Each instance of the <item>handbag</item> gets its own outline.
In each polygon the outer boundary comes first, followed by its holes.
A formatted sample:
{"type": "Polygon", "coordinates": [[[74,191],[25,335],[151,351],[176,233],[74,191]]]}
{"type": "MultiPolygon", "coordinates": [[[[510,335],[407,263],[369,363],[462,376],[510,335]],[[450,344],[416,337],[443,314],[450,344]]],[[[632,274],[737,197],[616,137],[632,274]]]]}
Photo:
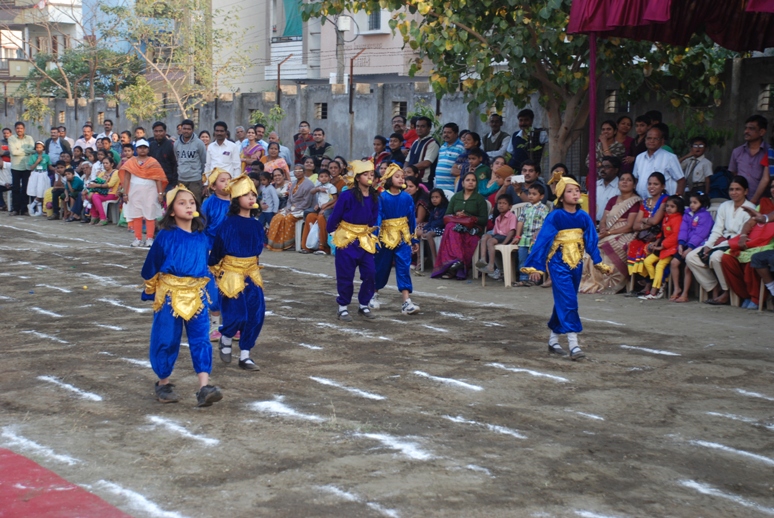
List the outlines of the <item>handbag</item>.
{"type": "Polygon", "coordinates": [[[477,218],[472,216],[464,216],[460,217],[455,215],[445,215],[443,219],[444,225],[445,226],[449,224],[461,225],[464,227],[469,229],[477,226],[477,218]]]}
{"type": "Polygon", "coordinates": [[[319,225],[315,222],[311,227],[305,244],[307,249],[316,250],[318,249],[320,243],[319,236],[319,225]]]}
{"type": "Polygon", "coordinates": [[[656,240],[661,231],[660,225],[655,225],[655,226],[639,231],[636,237],[636,239],[644,243],[648,243],[652,242],[656,240]]]}

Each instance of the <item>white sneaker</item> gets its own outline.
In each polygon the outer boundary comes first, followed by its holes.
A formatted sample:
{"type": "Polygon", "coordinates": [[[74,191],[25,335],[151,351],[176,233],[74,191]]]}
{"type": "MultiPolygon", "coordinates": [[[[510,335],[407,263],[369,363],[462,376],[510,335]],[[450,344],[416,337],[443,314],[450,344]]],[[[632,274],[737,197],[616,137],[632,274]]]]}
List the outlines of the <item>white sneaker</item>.
{"type": "Polygon", "coordinates": [[[501,279],[502,275],[502,273],[499,269],[495,268],[493,273],[488,275],[490,276],[489,277],[494,280],[498,280],[501,279]]]}
{"type": "Polygon", "coordinates": [[[41,207],[38,207],[34,215],[38,217],[43,216],[43,211],[41,207]]]}
{"type": "Polygon", "coordinates": [[[409,299],[404,302],[402,306],[401,313],[405,315],[415,314],[421,309],[417,306],[409,299]]]}
{"type": "Polygon", "coordinates": [[[130,246],[133,247],[143,247],[145,242],[143,240],[137,239],[135,237],[135,239],[131,244],[130,246]]]}
{"type": "Polygon", "coordinates": [[[150,248],[152,245],[154,241],[154,239],[153,238],[149,238],[147,239],[146,239],[143,246],[146,247],[150,248]]]}
{"type": "Polygon", "coordinates": [[[36,202],[34,201],[27,205],[28,210],[28,214],[31,216],[34,216],[36,211],[35,208],[36,202]]]}
{"type": "Polygon", "coordinates": [[[381,306],[380,302],[378,298],[378,293],[375,293],[368,305],[369,308],[375,310],[379,310],[381,306]]]}

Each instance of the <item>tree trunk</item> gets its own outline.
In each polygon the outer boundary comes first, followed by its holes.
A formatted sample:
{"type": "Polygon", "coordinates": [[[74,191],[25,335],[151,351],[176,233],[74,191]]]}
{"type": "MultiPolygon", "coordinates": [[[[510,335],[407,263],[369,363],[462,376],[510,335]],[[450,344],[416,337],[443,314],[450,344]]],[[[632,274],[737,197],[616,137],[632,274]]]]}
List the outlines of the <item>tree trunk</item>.
{"type": "MultiPolygon", "coordinates": [[[[558,163],[566,163],[567,154],[573,143],[581,137],[581,131],[587,124],[589,112],[589,104],[587,91],[581,91],[565,98],[560,98],[554,95],[550,95],[546,108],[549,124],[549,161],[551,165],[558,163]],[[564,106],[564,111],[560,110],[560,106],[564,106]]],[[[580,171],[568,171],[575,176],[580,177],[580,171]]]]}

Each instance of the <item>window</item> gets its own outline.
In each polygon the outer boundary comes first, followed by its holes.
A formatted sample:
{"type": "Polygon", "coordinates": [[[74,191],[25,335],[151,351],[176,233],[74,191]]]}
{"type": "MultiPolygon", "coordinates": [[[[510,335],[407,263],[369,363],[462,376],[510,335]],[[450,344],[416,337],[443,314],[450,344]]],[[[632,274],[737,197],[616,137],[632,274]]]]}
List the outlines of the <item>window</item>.
{"type": "Polygon", "coordinates": [[[761,85],[761,89],[758,98],[758,111],[769,111],[774,109],[774,100],[772,97],[774,93],[774,89],[772,84],[765,84],[761,85]]]}
{"type": "Polygon", "coordinates": [[[105,115],[104,117],[104,112],[98,112],[97,123],[99,125],[103,125],[104,123],[105,115]]]}
{"type": "Polygon", "coordinates": [[[392,118],[399,115],[405,117],[406,117],[407,113],[407,101],[392,101],[392,118]]]}
{"type": "Polygon", "coordinates": [[[65,122],[65,111],[59,111],[58,114],[58,124],[64,124],[65,122]]]}
{"type": "Polygon", "coordinates": [[[315,120],[326,120],[328,113],[328,108],[327,103],[315,103],[315,120]]]}
{"type": "Polygon", "coordinates": [[[617,113],[617,90],[607,90],[604,103],[604,113],[617,113]]]}
{"type": "Polygon", "coordinates": [[[368,14],[368,31],[376,31],[381,30],[381,10],[368,14]]]}
{"type": "Polygon", "coordinates": [[[192,115],[192,120],[194,123],[194,127],[198,129],[199,124],[199,120],[200,114],[199,109],[194,109],[192,115]]]}
{"type": "Polygon", "coordinates": [[[71,37],[68,35],[64,35],[63,38],[63,46],[64,50],[68,50],[70,48],[71,44],[71,37]]]}

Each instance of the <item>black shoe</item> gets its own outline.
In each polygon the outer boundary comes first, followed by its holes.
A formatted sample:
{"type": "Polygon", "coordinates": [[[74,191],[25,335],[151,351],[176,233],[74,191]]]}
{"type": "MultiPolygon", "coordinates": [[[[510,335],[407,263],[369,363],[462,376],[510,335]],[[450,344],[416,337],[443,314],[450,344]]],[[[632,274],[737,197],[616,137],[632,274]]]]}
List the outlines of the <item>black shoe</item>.
{"type": "Polygon", "coordinates": [[[9,213],[9,216],[18,216],[21,214],[17,211],[13,211],[9,213]]]}
{"type": "Polygon", "coordinates": [[[351,316],[347,310],[341,310],[343,311],[339,311],[337,316],[338,320],[345,322],[352,322],[353,320],[351,316]]]}
{"type": "Polygon", "coordinates": [[[451,265],[447,271],[448,274],[452,277],[456,277],[457,272],[463,267],[463,265],[460,261],[456,261],[451,265]]]}
{"type": "Polygon", "coordinates": [[[577,347],[573,347],[570,353],[570,359],[574,361],[585,359],[586,357],[582,350],[581,351],[580,347],[575,346],[577,347]]]}
{"type": "Polygon", "coordinates": [[[548,347],[548,352],[551,354],[555,354],[561,356],[568,356],[568,353],[562,348],[560,344],[549,344],[548,347]]]}
{"type": "Polygon", "coordinates": [[[158,380],[155,385],[155,393],[158,401],[162,403],[175,403],[179,401],[179,397],[173,392],[174,385],[170,383],[163,385],[159,385],[158,380]]]}
{"type": "Polygon", "coordinates": [[[260,370],[258,366],[256,365],[252,359],[249,358],[245,360],[239,360],[239,368],[250,371],[258,371],[260,370]]]}
{"type": "Polygon", "coordinates": [[[376,319],[376,316],[372,313],[370,309],[366,307],[367,308],[359,308],[358,310],[358,314],[367,319],[371,320],[376,319]]]}
{"type": "Polygon", "coordinates": [[[79,222],[84,224],[92,222],[90,217],[86,217],[82,219],[79,222]]]}
{"type": "MultiPolygon", "coordinates": [[[[220,359],[225,363],[231,363],[232,359],[232,354],[231,352],[227,353],[224,353],[223,350],[225,348],[231,348],[232,346],[226,346],[223,344],[222,337],[219,340],[219,351],[220,359]]],[[[233,341],[232,340],[232,344],[233,346],[233,341]]]]}
{"type": "Polygon", "coordinates": [[[215,402],[222,400],[222,395],[218,387],[207,385],[199,390],[196,394],[198,407],[204,407],[211,406],[215,402]]]}
{"type": "Polygon", "coordinates": [[[53,214],[53,215],[48,217],[47,220],[51,221],[54,220],[59,220],[60,218],[59,214],[53,214]]]}

